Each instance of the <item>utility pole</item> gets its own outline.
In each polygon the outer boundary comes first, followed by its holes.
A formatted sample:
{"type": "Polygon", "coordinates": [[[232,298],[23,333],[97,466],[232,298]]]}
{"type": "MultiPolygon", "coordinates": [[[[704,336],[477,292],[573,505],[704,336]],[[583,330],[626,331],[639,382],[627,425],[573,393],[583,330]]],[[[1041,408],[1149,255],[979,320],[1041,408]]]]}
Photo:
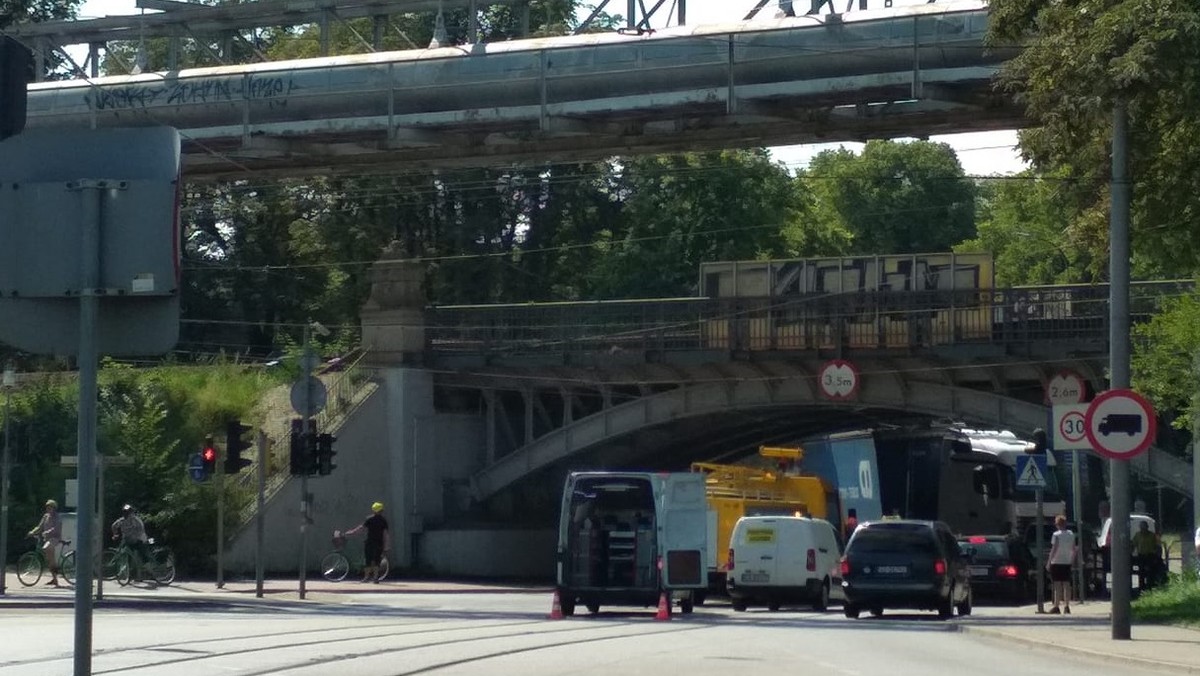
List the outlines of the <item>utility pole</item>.
{"type": "Polygon", "coordinates": [[[267,436],[265,431],[260,428],[257,440],[257,465],[256,469],[258,489],[257,500],[257,509],[255,517],[256,527],[256,545],[255,549],[256,573],[256,597],[262,598],[264,594],[264,558],[263,551],[264,545],[266,468],[267,456],[267,436]]]}
{"type": "MultiPolygon", "coordinates": [[[[1128,115],[1125,102],[1118,99],[1113,111],[1110,237],[1110,389],[1128,389],[1130,382],[1129,292],[1130,276],[1130,239],[1129,228],[1131,189],[1128,173],[1128,115]]],[[[1112,576],[1111,613],[1111,637],[1115,640],[1129,640],[1131,636],[1131,572],[1129,520],[1129,483],[1130,479],[1129,460],[1113,458],[1110,462],[1111,488],[1111,564],[1112,576]]]]}
{"type": "Polygon", "coordinates": [[[9,366],[4,369],[2,382],[0,381],[6,392],[5,400],[3,457],[0,461],[0,516],[0,595],[6,594],[6,581],[10,500],[9,495],[11,468],[10,444],[11,440],[11,393],[16,381],[15,371],[9,366]]]}
{"type": "MultiPolygon", "coordinates": [[[[217,494],[217,555],[216,559],[217,567],[216,587],[220,589],[224,587],[224,578],[223,574],[224,562],[224,482],[224,469],[222,455],[218,454],[216,459],[215,472],[216,476],[215,487],[217,494]]],[[[214,442],[214,449],[217,447],[214,442]]]]}
{"type": "MultiPolygon", "coordinates": [[[[308,474],[307,470],[301,474],[301,550],[299,574],[299,599],[306,599],[306,573],[307,569],[308,527],[310,520],[311,501],[308,490],[308,474]]],[[[309,435],[309,422],[312,418],[313,404],[313,394],[310,380],[312,373],[312,356],[310,342],[310,323],[306,322],[303,331],[303,338],[302,361],[304,389],[303,402],[303,416],[302,428],[304,435],[309,435]]],[[[311,436],[302,436],[305,446],[305,454],[308,458],[308,441],[311,436]]]]}

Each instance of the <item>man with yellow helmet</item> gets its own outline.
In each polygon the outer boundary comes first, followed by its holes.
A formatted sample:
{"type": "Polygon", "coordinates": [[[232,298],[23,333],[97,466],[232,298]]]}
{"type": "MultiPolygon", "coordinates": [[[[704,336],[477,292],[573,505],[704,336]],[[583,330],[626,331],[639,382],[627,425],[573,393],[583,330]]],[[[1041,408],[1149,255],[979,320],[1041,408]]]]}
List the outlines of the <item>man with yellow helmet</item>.
{"type": "Polygon", "coordinates": [[[364,545],[364,557],[365,561],[363,582],[371,581],[377,584],[380,578],[378,573],[383,553],[390,549],[390,533],[388,523],[382,514],[384,507],[383,503],[377,501],[372,504],[371,508],[372,512],[363,523],[346,531],[347,537],[363,530],[367,533],[364,545]]]}

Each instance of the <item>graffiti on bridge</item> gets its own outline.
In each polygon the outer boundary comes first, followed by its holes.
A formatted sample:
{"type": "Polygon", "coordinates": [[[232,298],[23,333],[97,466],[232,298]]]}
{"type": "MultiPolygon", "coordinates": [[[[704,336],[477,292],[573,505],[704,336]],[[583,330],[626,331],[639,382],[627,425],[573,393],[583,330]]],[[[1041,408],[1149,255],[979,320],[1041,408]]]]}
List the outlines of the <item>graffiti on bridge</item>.
{"type": "MultiPolygon", "coordinates": [[[[805,4],[809,4],[810,8],[804,13],[808,15],[817,15],[826,6],[832,14],[837,11],[835,5],[836,0],[798,0],[779,0],[780,11],[786,16],[796,16],[796,7],[801,7],[805,4]]],[[[857,6],[858,10],[868,10],[868,0],[847,0],[844,12],[849,12],[857,6]]],[[[889,8],[893,7],[893,0],[874,0],[877,7],[889,8]]],[[[926,4],[931,4],[936,0],[926,0],[926,4]]]]}
{"type": "Polygon", "coordinates": [[[166,106],[239,101],[266,101],[271,107],[286,106],[288,97],[299,88],[293,79],[279,76],[242,78],[209,78],[165,84],[140,84],[109,87],[102,86],[91,89],[86,97],[89,108],[96,111],[143,109],[158,105],[166,106]]]}

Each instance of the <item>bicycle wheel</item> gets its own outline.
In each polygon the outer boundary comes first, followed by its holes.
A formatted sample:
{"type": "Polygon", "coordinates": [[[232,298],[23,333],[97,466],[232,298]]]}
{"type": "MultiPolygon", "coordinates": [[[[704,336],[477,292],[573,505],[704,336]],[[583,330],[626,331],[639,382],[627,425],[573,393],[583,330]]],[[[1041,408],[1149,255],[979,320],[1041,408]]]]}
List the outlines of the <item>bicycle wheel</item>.
{"type": "Polygon", "coordinates": [[[42,556],[36,550],[22,554],[18,559],[17,576],[22,585],[27,586],[33,586],[39,581],[44,571],[44,567],[42,556]]]}
{"type": "Polygon", "coordinates": [[[390,570],[389,562],[386,556],[382,556],[377,571],[377,580],[382,580],[386,578],[390,570]]]}
{"type": "Polygon", "coordinates": [[[107,548],[102,552],[101,567],[101,574],[105,580],[116,580],[118,568],[117,561],[119,550],[115,548],[107,548]]]}
{"type": "Polygon", "coordinates": [[[329,581],[340,581],[344,579],[349,571],[349,562],[346,556],[339,552],[334,551],[328,554],[324,557],[321,563],[321,569],[323,577],[329,581]]]}
{"type": "Polygon", "coordinates": [[[127,552],[118,552],[114,559],[115,573],[115,580],[122,586],[126,586],[130,584],[133,576],[133,561],[131,555],[127,552]]]}
{"type": "Polygon", "coordinates": [[[74,585],[76,577],[76,558],[75,551],[70,551],[61,556],[59,563],[59,574],[65,579],[68,584],[74,585]]]}
{"type": "Polygon", "coordinates": [[[157,583],[164,585],[168,585],[172,583],[175,578],[176,572],[175,560],[173,554],[169,548],[163,546],[152,549],[150,555],[152,562],[152,570],[153,576],[157,583]]]}

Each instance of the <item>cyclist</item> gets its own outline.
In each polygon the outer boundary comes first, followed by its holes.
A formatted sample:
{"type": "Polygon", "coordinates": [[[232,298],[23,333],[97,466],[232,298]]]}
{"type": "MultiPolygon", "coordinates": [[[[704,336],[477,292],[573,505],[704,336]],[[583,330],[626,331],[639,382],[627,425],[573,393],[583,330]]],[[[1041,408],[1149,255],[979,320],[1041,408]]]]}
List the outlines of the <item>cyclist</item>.
{"type": "Polygon", "coordinates": [[[122,516],[112,523],[111,528],[114,540],[119,540],[130,550],[135,570],[139,573],[135,576],[139,579],[143,561],[148,560],[147,544],[148,540],[144,524],[131,505],[125,504],[122,508],[122,516]]]}
{"type": "Polygon", "coordinates": [[[381,513],[384,507],[382,502],[374,502],[371,507],[372,513],[363,523],[346,531],[347,537],[365,529],[367,534],[364,546],[364,574],[362,582],[370,581],[376,583],[380,580],[378,574],[383,552],[390,549],[390,535],[388,523],[381,513]]]}
{"type": "Polygon", "coordinates": [[[42,549],[44,557],[48,565],[52,577],[47,586],[58,586],[57,576],[58,568],[56,553],[61,540],[62,528],[62,519],[57,509],[57,504],[55,500],[49,499],[44,503],[45,511],[39,523],[28,533],[29,537],[43,537],[42,549]]]}

